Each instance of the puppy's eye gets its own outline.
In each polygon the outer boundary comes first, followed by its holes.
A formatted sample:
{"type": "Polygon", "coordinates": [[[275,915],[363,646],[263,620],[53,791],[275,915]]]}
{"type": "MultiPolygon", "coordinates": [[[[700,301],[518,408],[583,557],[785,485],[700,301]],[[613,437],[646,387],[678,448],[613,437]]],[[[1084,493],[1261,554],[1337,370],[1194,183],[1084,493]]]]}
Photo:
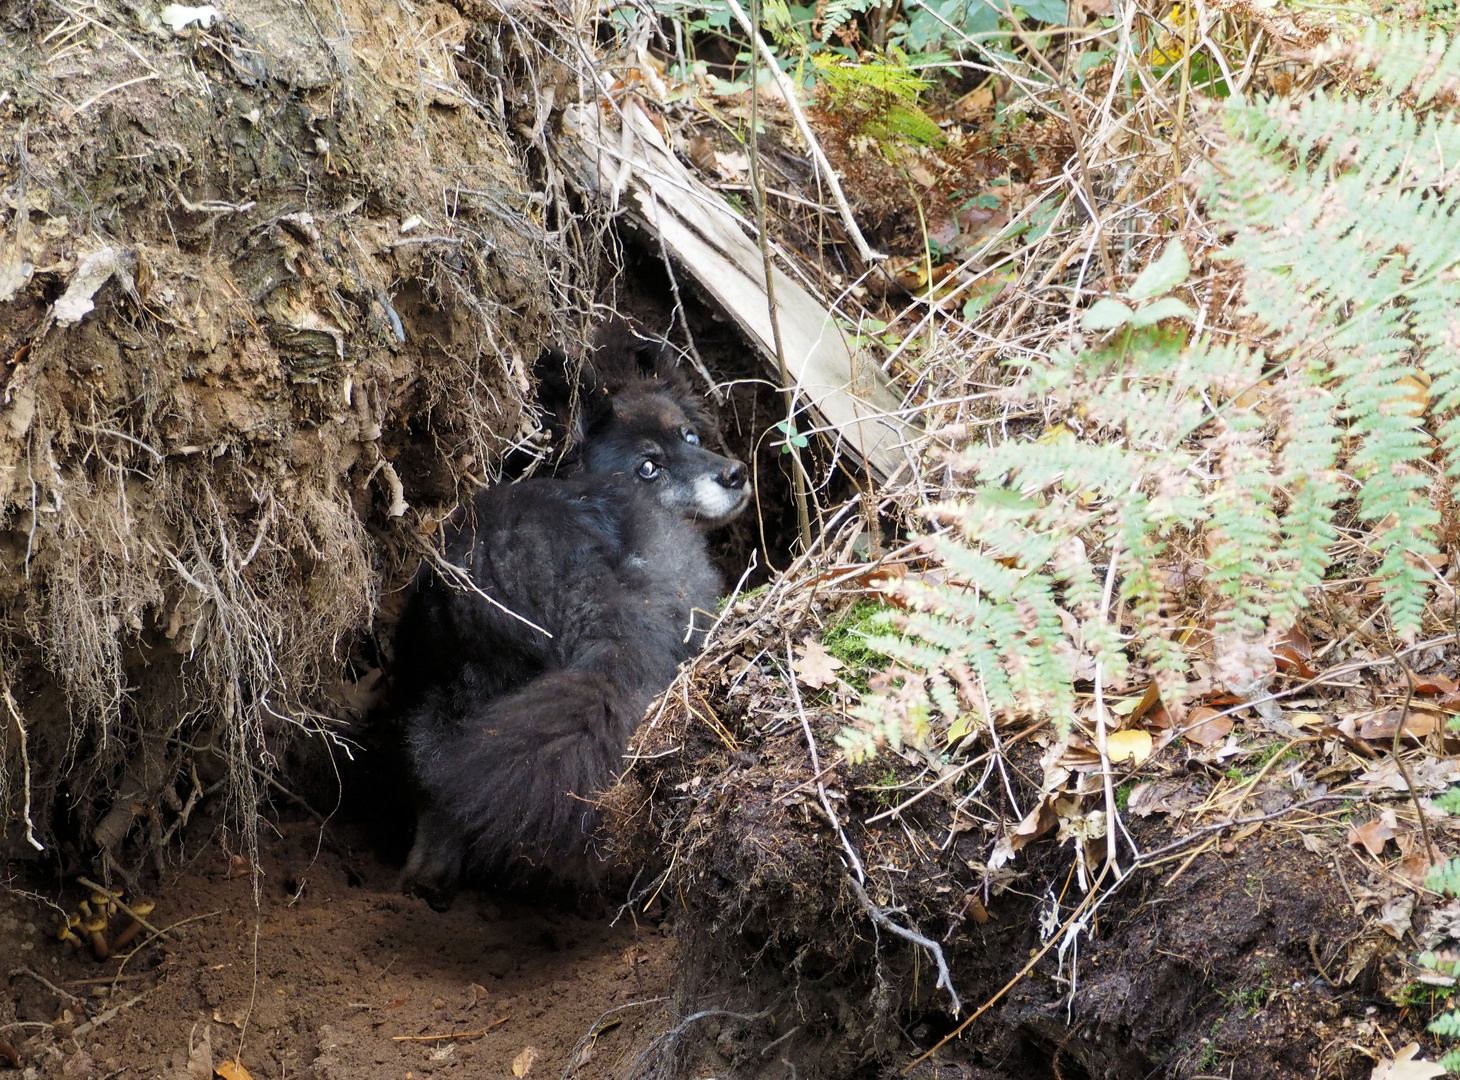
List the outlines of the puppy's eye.
{"type": "Polygon", "coordinates": [[[692,445],[699,445],[701,441],[699,436],[692,430],[685,428],[682,432],[682,436],[684,441],[692,445]]]}
{"type": "Polygon", "coordinates": [[[640,466],[638,470],[638,476],[646,480],[652,480],[658,477],[661,470],[653,461],[646,459],[640,466]]]}

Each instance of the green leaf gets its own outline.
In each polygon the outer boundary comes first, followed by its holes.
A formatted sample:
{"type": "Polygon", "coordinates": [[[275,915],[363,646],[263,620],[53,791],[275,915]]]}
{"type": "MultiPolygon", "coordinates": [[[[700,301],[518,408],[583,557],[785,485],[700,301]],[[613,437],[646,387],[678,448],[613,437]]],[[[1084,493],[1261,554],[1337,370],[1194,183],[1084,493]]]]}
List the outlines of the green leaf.
{"type": "Polygon", "coordinates": [[[1449,790],[1434,799],[1435,806],[1451,814],[1460,814],[1460,786],[1452,786],[1449,790]]]}
{"type": "Polygon", "coordinates": [[[1191,320],[1195,319],[1195,313],[1183,302],[1173,297],[1164,297],[1136,310],[1130,318],[1131,325],[1136,328],[1148,327],[1166,318],[1181,318],[1191,320]]]}
{"type": "Polygon", "coordinates": [[[1136,279],[1126,294],[1129,299],[1137,301],[1164,294],[1187,280],[1190,272],[1190,264],[1180,239],[1173,239],[1159,258],[1145,269],[1136,279]]]}
{"type": "Polygon", "coordinates": [[[1029,16],[1043,23],[1058,25],[1065,25],[1068,20],[1068,4],[1063,0],[1020,0],[1018,7],[1022,8],[1029,16]]]}
{"type": "Polygon", "coordinates": [[[1094,303],[1084,314],[1081,320],[1081,328],[1088,331],[1108,331],[1131,322],[1134,315],[1128,306],[1118,301],[1107,298],[1102,298],[1094,303]]]}

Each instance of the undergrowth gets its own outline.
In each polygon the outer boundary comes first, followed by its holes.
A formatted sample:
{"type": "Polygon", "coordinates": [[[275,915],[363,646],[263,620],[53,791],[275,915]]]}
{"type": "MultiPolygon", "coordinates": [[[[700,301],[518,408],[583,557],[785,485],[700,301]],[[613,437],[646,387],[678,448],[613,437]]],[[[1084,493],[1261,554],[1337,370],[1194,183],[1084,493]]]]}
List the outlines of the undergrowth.
{"type": "Polygon", "coordinates": [[[1368,72],[1376,89],[1363,98],[1325,89],[1303,100],[1228,101],[1219,113],[1225,146],[1206,173],[1203,195],[1231,245],[1211,256],[1238,264],[1246,278],[1242,313],[1252,327],[1245,346],[1229,334],[1193,333],[1193,311],[1180,299],[1190,267],[1178,238],[1117,299],[1104,299],[1084,313],[1085,342],[1019,362],[1011,406],[1050,418],[1038,437],[967,444],[949,462],[966,476],[965,495],[931,507],[932,547],[949,580],[931,585],[912,578],[893,587],[909,612],[870,645],[895,661],[893,691],[869,698],[841,741],[854,758],[924,735],[932,717],[951,725],[962,712],[1047,715],[1067,731],[1076,710],[1074,683],[1081,652],[1093,661],[1096,687],[1140,675],[1154,681],[1169,706],[1187,695],[1191,660],[1176,591],[1197,585],[1213,639],[1212,681],[1244,697],[1238,676],[1295,622],[1331,565],[1340,511],[1368,531],[1359,564],[1379,585],[1388,631],[1407,641],[1419,635],[1435,577],[1437,502],[1455,495],[1460,323],[1460,230],[1449,163],[1460,159],[1460,118],[1438,91],[1450,85],[1460,46],[1376,26],[1343,57],[1368,72]]]}

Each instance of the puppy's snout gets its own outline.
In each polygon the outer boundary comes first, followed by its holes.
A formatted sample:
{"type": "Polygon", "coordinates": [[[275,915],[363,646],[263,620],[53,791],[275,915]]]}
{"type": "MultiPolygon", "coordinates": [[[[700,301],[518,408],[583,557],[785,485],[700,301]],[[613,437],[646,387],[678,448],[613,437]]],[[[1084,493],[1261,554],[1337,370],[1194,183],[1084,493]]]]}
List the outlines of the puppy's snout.
{"type": "Polygon", "coordinates": [[[717,480],[720,485],[728,489],[737,490],[743,488],[747,481],[748,473],[747,468],[742,462],[734,462],[718,474],[717,480]]]}

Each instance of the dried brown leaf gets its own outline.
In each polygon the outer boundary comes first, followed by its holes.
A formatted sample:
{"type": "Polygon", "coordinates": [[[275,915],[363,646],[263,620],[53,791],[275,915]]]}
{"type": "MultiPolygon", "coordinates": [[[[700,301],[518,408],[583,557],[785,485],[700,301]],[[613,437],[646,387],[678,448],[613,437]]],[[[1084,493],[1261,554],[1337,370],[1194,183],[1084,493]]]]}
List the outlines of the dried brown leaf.
{"type": "Polygon", "coordinates": [[[813,689],[834,685],[837,681],[836,671],[844,666],[842,661],[833,656],[818,643],[809,639],[805,645],[800,647],[801,657],[791,663],[801,684],[813,689]]]}
{"type": "Polygon", "coordinates": [[[1232,729],[1235,719],[1229,714],[1224,714],[1215,709],[1205,706],[1197,706],[1190,710],[1187,717],[1187,724],[1184,736],[1201,747],[1211,747],[1225,739],[1232,729]]]}

